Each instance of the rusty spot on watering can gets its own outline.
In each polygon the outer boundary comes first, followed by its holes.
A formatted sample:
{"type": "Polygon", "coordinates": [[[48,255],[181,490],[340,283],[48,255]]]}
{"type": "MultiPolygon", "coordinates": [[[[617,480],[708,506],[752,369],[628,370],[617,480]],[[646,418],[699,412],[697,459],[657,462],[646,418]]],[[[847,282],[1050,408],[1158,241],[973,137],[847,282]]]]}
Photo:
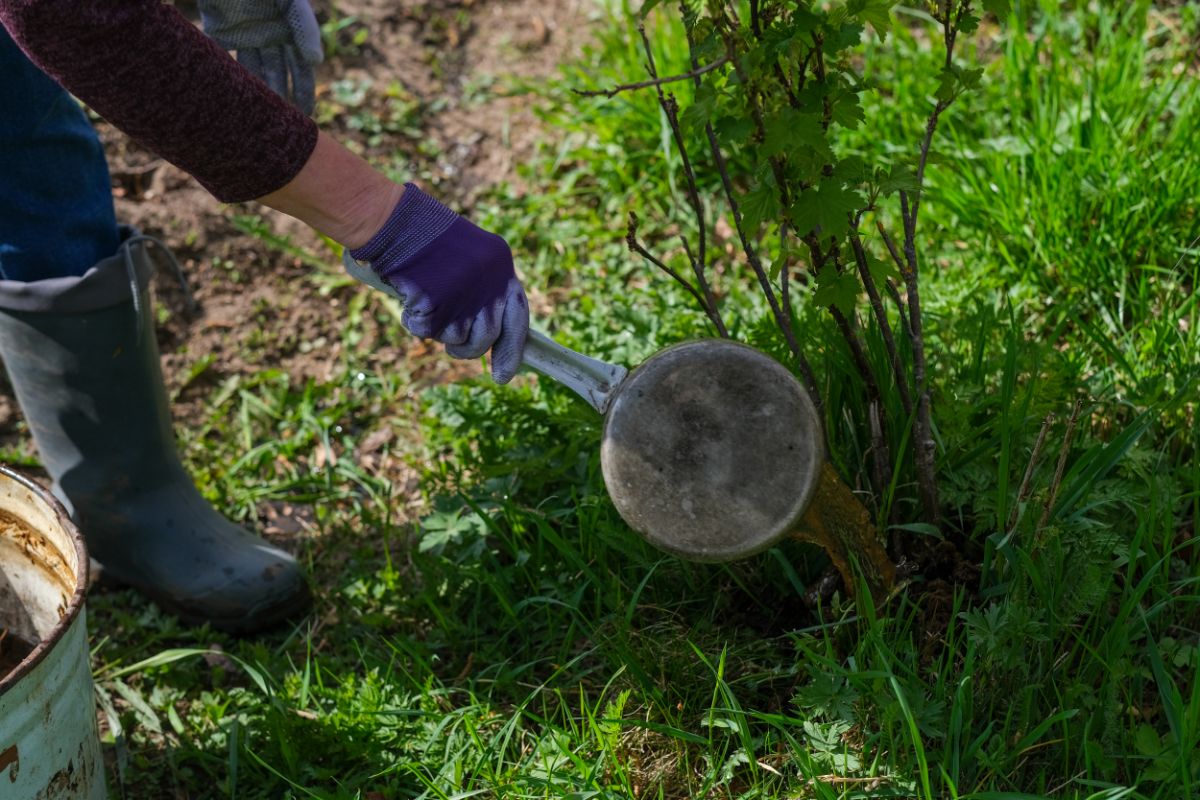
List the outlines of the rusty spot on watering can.
{"type": "Polygon", "coordinates": [[[69,761],[67,765],[52,776],[44,788],[38,794],[34,800],[66,800],[80,796],[84,788],[81,771],[76,769],[73,761],[69,761]]]}
{"type": "Polygon", "coordinates": [[[19,771],[20,758],[17,746],[15,744],[0,752],[0,772],[11,765],[11,769],[9,773],[10,782],[15,782],[19,771]]]}

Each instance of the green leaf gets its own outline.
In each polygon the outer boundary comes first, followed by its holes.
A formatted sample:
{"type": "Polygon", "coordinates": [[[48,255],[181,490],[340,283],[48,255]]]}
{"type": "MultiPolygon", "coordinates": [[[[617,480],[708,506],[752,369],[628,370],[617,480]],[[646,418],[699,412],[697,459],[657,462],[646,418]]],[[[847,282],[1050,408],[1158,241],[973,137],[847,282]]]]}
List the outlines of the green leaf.
{"type": "Polygon", "coordinates": [[[940,101],[947,102],[951,101],[956,97],[958,84],[958,80],[956,72],[953,67],[943,67],[939,74],[939,86],[934,96],[940,101]]]}
{"type": "Polygon", "coordinates": [[[968,69],[963,69],[959,71],[959,81],[964,90],[971,90],[979,87],[984,71],[982,67],[968,69]]]}
{"type": "Polygon", "coordinates": [[[864,27],[860,24],[846,24],[835,30],[830,31],[823,42],[823,50],[827,56],[835,56],[841,51],[855,46],[860,43],[864,27]]]}
{"type": "Polygon", "coordinates": [[[788,55],[795,60],[800,60],[801,53],[806,52],[815,45],[814,33],[821,25],[823,19],[808,8],[801,6],[794,10],[785,29],[787,33],[790,50],[788,55]]]}
{"type": "Polygon", "coordinates": [[[838,179],[830,178],[821,181],[818,187],[803,191],[795,201],[790,209],[792,218],[797,234],[804,236],[818,229],[822,239],[844,235],[849,228],[849,214],[859,208],[863,203],[862,197],[855,191],[847,187],[838,179]]]}
{"type": "Polygon", "coordinates": [[[980,83],[983,73],[983,68],[964,69],[954,65],[941,68],[939,75],[939,87],[935,94],[938,100],[949,103],[965,91],[977,88],[980,83]]]}
{"type": "Polygon", "coordinates": [[[845,676],[823,670],[814,670],[808,683],[799,688],[792,702],[803,709],[824,716],[842,720],[855,720],[855,705],[860,699],[859,693],[845,676]]]}
{"type": "Polygon", "coordinates": [[[849,12],[863,22],[870,24],[881,41],[885,39],[892,26],[891,9],[895,4],[894,0],[850,0],[848,7],[849,12]]]}
{"type": "Polygon", "coordinates": [[[681,7],[685,25],[689,29],[694,28],[698,22],[704,10],[704,0],[681,0],[681,7]]]}
{"type": "Polygon", "coordinates": [[[830,176],[852,186],[856,186],[865,182],[868,174],[864,159],[860,156],[850,155],[840,160],[834,168],[830,176]]]}
{"type": "Polygon", "coordinates": [[[786,108],[779,113],[768,118],[765,122],[765,136],[761,150],[761,154],[768,157],[782,153],[788,154],[799,149],[816,150],[823,162],[833,158],[819,115],[813,114],[804,114],[790,108],[786,108]]]}
{"type": "Polygon", "coordinates": [[[867,250],[866,254],[867,258],[868,272],[877,285],[884,285],[888,279],[898,281],[902,278],[894,262],[890,259],[880,259],[867,250]]]}
{"type": "Polygon", "coordinates": [[[1144,756],[1151,757],[1159,756],[1165,749],[1161,738],[1149,724],[1141,724],[1134,735],[1133,744],[1138,753],[1144,756]]]}
{"type": "Polygon", "coordinates": [[[1084,747],[1088,759],[1102,769],[1108,770],[1112,770],[1116,768],[1116,760],[1106,754],[1102,745],[1090,738],[1085,740],[1084,747]]]}
{"type": "Polygon", "coordinates": [[[865,114],[858,96],[854,91],[846,91],[836,94],[831,100],[831,116],[833,121],[848,129],[856,129],[865,120],[865,114]]]}
{"type": "Polygon", "coordinates": [[[725,54],[725,47],[724,43],[710,19],[706,18],[698,21],[692,32],[694,46],[692,54],[701,65],[713,62],[725,54]]]}
{"type": "Polygon", "coordinates": [[[758,184],[745,195],[740,206],[743,218],[743,222],[749,235],[755,235],[764,221],[777,218],[781,210],[776,186],[772,182],[763,181],[758,184]]]}
{"type": "Polygon", "coordinates": [[[920,188],[915,171],[909,164],[899,164],[893,166],[888,174],[879,184],[880,194],[885,196],[899,191],[916,192],[920,188]]]}
{"type": "Polygon", "coordinates": [[[826,263],[817,274],[817,287],[813,295],[813,302],[822,307],[835,307],[848,317],[854,310],[860,288],[854,273],[848,270],[840,273],[832,263],[826,263]]]}
{"type": "Polygon", "coordinates": [[[484,536],[487,531],[486,523],[478,514],[472,513],[463,514],[460,510],[435,512],[422,519],[423,535],[418,544],[419,551],[440,553],[447,545],[464,543],[468,540],[484,536]]]}
{"type": "Polygon", "coordinates": [[[795,94],[801,112],[821,114],[824,108],[824,100],[828,92],[828,86],[818,81],[808,81],[804,87],[795,94]]]}
{"type": "Polygon", "coordinates": [[[714,130],[722,140],[728,142],[741,143],[748,139],[754,132],[754,123],[748,116],[740,114],[738,115],[721,117],[714,124],[714,130]]]}
{"type": "Polygon", "coordinates": [[[717,102],[717,94],[715,89],[707,83],[702,83],[696,90],[693,102],[682,114],[682,120],[685,127],[702,130],[711,119],[716,110],[717,102]]]}

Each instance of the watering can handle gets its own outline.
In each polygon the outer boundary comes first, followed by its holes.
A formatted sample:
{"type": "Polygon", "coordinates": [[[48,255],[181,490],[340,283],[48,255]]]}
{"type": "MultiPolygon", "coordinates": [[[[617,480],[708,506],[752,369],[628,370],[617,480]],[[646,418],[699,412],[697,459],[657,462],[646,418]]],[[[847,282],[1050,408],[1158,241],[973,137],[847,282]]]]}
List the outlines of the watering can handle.
{"type": "Polygon", "coordinates": [[[586,356],[559,344],[543,334],[530,328],[525,344],[523,363],[574,391],[602,415],[606,412],[617,387],[621,384],[628,372],[626,368],[586,356]]]}
{"type": "MultiPolygon", "coordinates": [[[[626,368],[586,356],[563,346],[531,328],[527,336],[522,363],[547,376],[575,392],[601,414],[605,413],[615,391],[627,374],[626,368]]],[[[393,297],[403,304],[404,298],[389,284],[381,278],[365,263],[357,261],[344,250],[343,263],[348,273],[356,279],[393,297]]]]}

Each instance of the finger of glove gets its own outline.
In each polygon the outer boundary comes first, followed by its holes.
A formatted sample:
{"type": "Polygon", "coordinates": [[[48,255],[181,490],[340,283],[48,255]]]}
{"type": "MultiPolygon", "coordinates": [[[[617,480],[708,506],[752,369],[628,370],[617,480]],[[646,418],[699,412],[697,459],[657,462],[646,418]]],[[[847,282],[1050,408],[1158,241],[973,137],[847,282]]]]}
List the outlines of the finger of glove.
{"type": "Polygon", "coordinates": [[[279,0],[280,10],[291,32],[299,57],[309,66],[321,63],[323,59],[323,48],[319,24],[310,3],[305,0],[279,0]]]}
{"type": "Polygon", "coordinates": [[[433,308],[429,298],[415,282],[400,277],[386,279],[400,298],[403,308],[401,323],[410,333],[421,338],[433,338],[439,332],[434,329],[433,308]]]}
{"type": "Polygon", "coordinates": [[[434,337],[437,332],[433,329],[433,322],[430,316],[421,313],[405,306],[401,319],[401,324],[412,334],[420,338],[430,339],[434,337]]]}
{"type": "Polygon", "coordinates": [[[237,51],[237,60],[264,83],[273,91],[283,97],[287,98],[286,77],[281,71],[272,72],[272,65],[265,56],[265,51],[258,48],[248,48],[237,51]]]}
{"type": "Polygon", "coordinates": [[[261,80],[267,81],[264,71],[264,66],[259,49],[243,49],[237,51],[237,61],[248,70],[261,80]]]}
{"type": "Polygon", "coordinates": [[[527,299],[523,289],[515,278],[509,283],[508,299],[505,305],[500,334],[492,349],[491,368],[493,380],[498,384],[505,384],[513,379],[521,366],[529,325],[529,311],[527,299]]]}
{"type": "Polygon", "coordinates": [[[476,359],[487,353],[501,333],[501,323],[507,298],[502,297],[493,305],[480,311],[469,321],[468,334],[461,343],[447,343],[446,352],[454,358],[463,359],[476,359]]]}
{"type": "Polygon", "coordinates": [[[271,90],[284,99],[289,99],[287,80],[287,69],[286,60],[282,52],[283,48],[257,48],[238,51],[238,60],[264,81],[271,90]],[[250,65],[255,64],[256,69],[250,65]]]}
{"type": "Polygon", "coordinates": [[[285,47],[284,54],[288,72],[291,76],[292,94],[292,102],[305,116],[312,116],[315,108],[315,79],[313,67],[302,61],[299,54],[294,47],[285,47]]]}
{"type": "Polygon", "coordinates": [[[473,332],[477,323],[477,318],[469,318],[454,322],[437,334],[435,338],[446,345],[446,351],[456,358],[475,358],[482,354],[486,349],[475,355],[466,356],[458,355],[453,349],[464,347],[472,340],[473,332]]]}

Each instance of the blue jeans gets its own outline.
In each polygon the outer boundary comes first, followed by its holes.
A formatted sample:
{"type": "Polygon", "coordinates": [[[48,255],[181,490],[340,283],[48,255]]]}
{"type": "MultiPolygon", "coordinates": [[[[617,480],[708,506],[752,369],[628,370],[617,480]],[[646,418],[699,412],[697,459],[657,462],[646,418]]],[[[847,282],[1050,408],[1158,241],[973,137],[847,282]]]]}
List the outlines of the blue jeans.
{"type": "Polygon", "coordinates": [[[92,264],[115,253],[119,240],[106,159],[96,133],[77,103],[58,85],[31,63],[0,25],[0,279],[27,281],[83,274],[92,264]]]}

